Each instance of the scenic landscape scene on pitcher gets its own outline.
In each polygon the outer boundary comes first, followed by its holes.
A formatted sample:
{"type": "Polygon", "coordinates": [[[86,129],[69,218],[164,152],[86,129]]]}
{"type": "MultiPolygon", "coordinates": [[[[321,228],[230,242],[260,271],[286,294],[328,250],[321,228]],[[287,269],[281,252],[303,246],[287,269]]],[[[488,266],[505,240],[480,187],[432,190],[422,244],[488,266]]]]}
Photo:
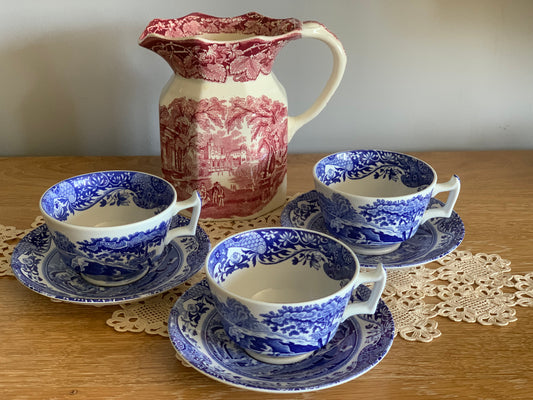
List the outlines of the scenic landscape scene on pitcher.
{"type": "Polygon", "coordinates": [[[219,213],[222,207],[224,211],[224,217],[235,215],[251,215],[259,211],[273,199],[286,176],[287,154],[287,106],[265,96],[258,97],[247,96],[246,98],[234,97],[228,100],[222,100],[215,97],[198,100],[183,97],[175,99],[167,106],[160,106],[160,118],[162,165],[164,176],[177,188],[177,192],[184,195],[198,189],[202,199],[202,216],[219,213]]]}

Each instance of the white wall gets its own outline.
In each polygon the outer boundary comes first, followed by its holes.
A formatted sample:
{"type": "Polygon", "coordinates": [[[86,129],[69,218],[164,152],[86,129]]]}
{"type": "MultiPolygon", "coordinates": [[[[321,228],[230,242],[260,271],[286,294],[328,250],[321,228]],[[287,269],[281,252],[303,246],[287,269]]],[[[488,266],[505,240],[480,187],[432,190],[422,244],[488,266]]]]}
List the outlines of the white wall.
{"type": "MultiPolygon", "coordinates": [[[[138,36],[151,19],[179,17],[195,11],[227,17],[254,10],[272,17],[295,17],[302,20],[319,20],[335,33],[344,44],[348,57],[348,66],[341,86],[328,106],[318,117],[300,130],[290,144],[290,152],[335,151],[343,149],[374,147],[407,151],[443,149],[533,148],[533,0],[375,0],[371,1],[279,0],[260,1],[237,0],[149,0],[100,0],[84,1],[58,0],[0,0],[0,155],[118,155],[159,154],[157,103],[160,91],[172,73],[167,64],[155,54],[137,45],[138,36]]],[[[331,67],[329,51],[322,43],[309,40],[291,42],[281,53],[274,69],[289,94],[291,115],[301,112],[321,90],[331,67]]]]}

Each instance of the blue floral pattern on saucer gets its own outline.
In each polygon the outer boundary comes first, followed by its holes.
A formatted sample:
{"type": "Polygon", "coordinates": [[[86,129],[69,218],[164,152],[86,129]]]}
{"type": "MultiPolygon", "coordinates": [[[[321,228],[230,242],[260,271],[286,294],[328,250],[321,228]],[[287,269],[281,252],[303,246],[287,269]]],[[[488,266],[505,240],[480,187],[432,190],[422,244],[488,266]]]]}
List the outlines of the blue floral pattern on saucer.
{"type": "MultiPolygon", "coordinates": [[[[381,361],[392,345],[394,334],[394,322],[389,309],[381,299],[375,313],[371,315],[359,315],[348,319],[341,324],[332,340],[325,346],[311,354],[308,358],[297,363],[281,365],[263,363],[251,357],[225,334],[220,316],[217,312],[207,282],[204,280],[186,291],[175,304],[170,313],[168,329],[171,341],[178,353],[196,369],[202,373],[216,380],[233,386],[262,392],[291,393],[319,390],[345,383],[367,372],[381,361]]],[[[362,285],[355,291],[356,298],[361,301],[366,300],[370,293],[369,289],[362,285]]]]}
{"type": "MultiPolygon", "coordinates": [[[[23,285],[36,292],[45,296],[62,301],[83,304],[117,304],[150,297],[176,287],[188,279],[201,269],[211,246],[208,235],[198,225],[195,236],[185,236],[177,238],[168,245],[159,259],[149,270],[144,277],[133,283],[120,286],[110,287],[99,286],[90,284],[71,268],[67,267],[61,258],[48,230],[45,224],[32,231],[21,240],[14,250],[12,257],[11,266],[16,277],[23,285]]],[[[171,228],[187,225],[190,220],[180,215],[176,215],[171,222],[171,228]]]]}
{"type": "MultiPolygon", "coordinates": [[[[398,249],[390,253],[382,255],[367,255],[357,254],[361,267],[374,267],[381,263],[387,268],[397,268],[410,267],[431,262],[445,256],[458,247],[464,238],[465,230],[463,222],[457,213],[453,212],[450,218],[435,218],[427,221],[421,225],[413,237],[403,242],[398,249]]],[[[318,201],[318,193],[313,190],[297,197],[288,203],[281,215],[281,226],[305,228],[328,234],[318,201]]],[[[438,200],[432,197],[429,207],[438,207],[444,204],[438,200]]]]}

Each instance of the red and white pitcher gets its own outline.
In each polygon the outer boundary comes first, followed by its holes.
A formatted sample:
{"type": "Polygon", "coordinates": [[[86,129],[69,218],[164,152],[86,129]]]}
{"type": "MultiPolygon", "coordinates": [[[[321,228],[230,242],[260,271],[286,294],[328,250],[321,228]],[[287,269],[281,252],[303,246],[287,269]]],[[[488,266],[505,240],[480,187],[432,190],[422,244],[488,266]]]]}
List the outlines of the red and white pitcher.
{"type": "Polygon", "coordinates": [[[194,190],[199,190],[203,200],[201,217],[216,219],[244,219],[253,218],[281,206],[285,202],[287,179],[287,147],[295,131],[315,117],[325,106],[340,83],[346,64],[345,52],[339,40],[321,24],[316,22],[302,22],[296,19],[273,19],[255,13],[229,18],[220,18],[196,13],[177,19],[156,19],[150,22],[139,39],[139,44],[159,54],[170,64],[174,74],[162,91],[159,108],[162,166],[163,174],[176,188],[181,200],[189,197],[194,190]],[[297,116],[288,116],[286,92],[271,70],[276,55],[287,42],[301,38],[314,38],[327,43],[333,55],[333,71],[320,96],[309,109],[297,116]]]}

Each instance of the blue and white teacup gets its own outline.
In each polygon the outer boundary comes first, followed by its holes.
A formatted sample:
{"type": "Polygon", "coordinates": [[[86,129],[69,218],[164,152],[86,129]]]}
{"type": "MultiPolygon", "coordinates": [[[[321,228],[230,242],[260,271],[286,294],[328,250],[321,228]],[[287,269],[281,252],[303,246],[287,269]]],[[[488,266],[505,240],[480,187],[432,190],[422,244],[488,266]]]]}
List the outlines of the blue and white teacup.
{"type": "Polygon", "coordinates": [[[177,202],[177,195],[173,185],[161,178],[147,173],[121,170],[94,172],[70,178],[56,184],[47,190],[40,199],[40,208],[53,240],[64,262],[81,274],[83,278],[92,284],[106,286],[116,286],[131,283],[143,277],[162,253],[166,245],[176,237],[195,234],[197,224],[201,208],[201,199],[197,193],[185,201],[177,202]],[[189,225],[170,230],[171,219],[180,211],[189,208],[193,209],[189,225]]]}
{"type": "Polygon", "coordinates": [[[356,256],[348,246],[329,235],[305,229],[280,227],[254,229],[228,237],[213,248],[207,257],[206,270],[207,280],[225,331],[230,338],[251,356],[263,362],[282,364],[300,361],[329,342],[333,337],[340,323],[355,314],[374,314],[386,281],[386,274],[382,265],[370,271],[360,271],[360,266],[356,256]],[[352,301],[352,293],[361,283],[375,282],[370,297],[364,302],[352,301]]]}
{"type": "Polygon", "coordinates": [[[437,183],[437,173],[428,163],[409,155],[395,152],[378,150],[354,150],[341,152],[327,156],[316,163],[314,167],[314,180],[319,202],[326,227],[331,234],[351,246],[356,253],[377,255],[392,252],[415,234],[419,226],[429,219],[437,217],[446,218],[450,217],[459,194],[460,188],[460,179],[455,174],[447,183],[437,183]],[[445,206],[428,209],[431,197],[445,191],[449,192],[445,206]]]}

